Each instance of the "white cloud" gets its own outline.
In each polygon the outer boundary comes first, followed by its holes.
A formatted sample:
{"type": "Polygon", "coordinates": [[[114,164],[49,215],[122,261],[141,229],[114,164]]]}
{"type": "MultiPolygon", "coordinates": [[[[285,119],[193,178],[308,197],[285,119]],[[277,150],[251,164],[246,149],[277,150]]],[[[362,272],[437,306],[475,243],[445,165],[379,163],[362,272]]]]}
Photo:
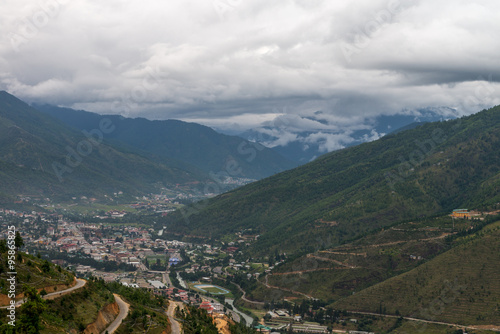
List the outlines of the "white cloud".
{"type": "MultiPolygon", "coordinates": [[[[353,126],[365,117],[431,106],[450,106],[465,114],[500,103],[498,58],[500,42],[495,33],[500,30],[500,3],[492,0],[455,0],[431,1],[359,0],[352,2],[317,0],[245,1],[235,0],[111,1],[57,0],[25,1],[3,0],[0,16],[0,87],[28,101],[46,102],[98,111],[160,119],[173,118],[197,121],[214,126],[230,126],[237,122],[242,129],[273,118],[279,114],[295,129],[333,130],[346,124],[353,126]],[[310,118],[319,109],[323,114],[310,118]]],[[[325,148],[333,147],[336,137],[325,137],[325,148]]]]}

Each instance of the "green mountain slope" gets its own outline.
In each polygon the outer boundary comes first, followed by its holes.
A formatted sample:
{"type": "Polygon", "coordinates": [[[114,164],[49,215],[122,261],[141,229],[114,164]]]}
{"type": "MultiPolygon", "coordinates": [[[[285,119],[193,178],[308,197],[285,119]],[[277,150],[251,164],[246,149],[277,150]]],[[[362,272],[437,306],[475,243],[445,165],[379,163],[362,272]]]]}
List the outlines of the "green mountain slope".
{"type": "Polygon", "coordinates": [[[311,163],[229,192],[207,202],[197,204],[169,216],[164,223],[168,224],[171,232],[203,236],[209,231],[212,238],[247,229],[253,229],[255,233],[261,235],[256,243],[252,246],[255,253],[267,254],[277,249],[288,251],[310,251],[320,244],[334,245],[358,236],[370,230],[402,220],[428,216],[449,211],[458,207],[475,207],[498,202],[500,198],[500,106],[462,119],[426,124],[411,130],[384,137],[379,140],[325,155],[311,163]]]}
{"type": "MultiPolygon", "coordinates": [[[[40,291],[45,288],[48,293],[64,289],[74,286],[74,276],[60,267],[54,265],[50,262],[25,253],[19,252],[15,259],[16,273],[16,291],[17,299],[22,298],[19,296],[23,291],[23,287],[28,286],[32,287],[40,291]]],[[[7,249],[3,243],[0,252],[0,302],[1,306],[7,306],[10,300],[8,299],[10,283],[6,280],[12,276],[7,273],[10,272],[7,263],[8,258],[7,249]]]]}
{"type": "Polygon", "coordinates": [[[88,135],[72,129],[64,124],[34,109],[6,92],[0,92],[0,199],[11,198],[21,194],[33,196],[45,196],[54,199],[65,199],[69,196],[85,195],[90,196],[98,196],[121,190],[129,194],[138,194],[153,191],[162,185],[199,181],[200,176],[179,168],[153,162],[149,159],[128,150],[110,146],[102,139],[104,132],[112,131],[115,126],[112,122],[102,123],[98,128],[90,129],[88,135]]]}
{"type": "Polygon", "coordinates": [[[461,244],[414,269],[408,272],[375,285],[333,304],[334,308],[355,311],[363,311],[379,313],[381,308],[388,314],[399,314],[422,319],[455,323],[466,325],[500,325],[500,244],[500,222],[490,225],[474,235],[461,239],[461,244]]]}
{"type": "Polygon", "coordinates": [[[207,173],[223,174],[235,177],[256,179],[260,179],[297,166],[274,151],[236,136],[223,135],[206,126],[174,120],[152,121],[142,118],[125,118],[121,116],[109,115],[104,116],[93,113],[46,105],[35,105],[36,108],[56,118],[73,127],[83,130],[94,129],[103,117],[110,119],[116,126],[115,130],[107,134],[105,137],[151,154],[158,159],[170,158],[194,166],[207,173]]]}

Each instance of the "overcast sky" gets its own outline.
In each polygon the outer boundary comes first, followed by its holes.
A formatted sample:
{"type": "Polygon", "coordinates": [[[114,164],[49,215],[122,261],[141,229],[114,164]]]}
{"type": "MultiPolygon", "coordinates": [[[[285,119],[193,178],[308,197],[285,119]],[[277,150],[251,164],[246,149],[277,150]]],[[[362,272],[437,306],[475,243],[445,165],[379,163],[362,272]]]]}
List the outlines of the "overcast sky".
{"type": "Polygon", "coordinates": [[[354,122],[363,117],[429,107],[451,107],[457,109],[457,114],[466,114],[500,103],[500,37],[500,2],[496,0],[425,0],[417,1],[357,0],[353,1],[321,0],[105,0],[2,0],[0,7],[0,88],[30,102],[43,102],[93,111],[159,119],[182,119],[220,127],[227,126],[252,127],[280,116],[305,118],[321,109],[322,120],[303,127],[319,128],[354,122]]]}

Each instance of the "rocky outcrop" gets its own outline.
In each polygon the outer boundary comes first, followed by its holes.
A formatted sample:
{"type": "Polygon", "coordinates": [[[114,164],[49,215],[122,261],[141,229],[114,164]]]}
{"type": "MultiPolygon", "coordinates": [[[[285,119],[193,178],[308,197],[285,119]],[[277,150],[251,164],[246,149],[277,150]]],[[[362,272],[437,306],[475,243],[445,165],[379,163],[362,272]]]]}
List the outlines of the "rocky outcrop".
{"type": "Polygon", "coordinates": [[[87,326],[83,333],[86,334],[98,334],[105,330],[108,326],[116,317],[120,311],[119,305],[115,302],[107,305],[98,312],[97,319],[92,323],[87,326]]]}

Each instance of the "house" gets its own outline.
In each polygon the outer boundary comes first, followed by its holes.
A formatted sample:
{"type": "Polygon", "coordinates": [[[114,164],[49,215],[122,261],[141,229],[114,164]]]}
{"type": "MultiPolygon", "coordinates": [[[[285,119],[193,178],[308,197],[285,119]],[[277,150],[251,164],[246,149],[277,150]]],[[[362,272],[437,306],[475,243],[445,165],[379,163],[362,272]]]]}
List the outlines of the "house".
{"type": "Polygon", "coordinates": [[[280,317],[289,317],[289,314],[283,310],[276,310],[275,313],[280,317]]]}
{"type": "Polygon", "coordinates": [[[272,311],[268,311],[267,314],[271,316],[271,318],[278,318],[279,316],[279,315],[272,311]]]}
{"type": "Polygon", "coordinates": [[[224,306],[222,304],[218,303],[212,303],[213,311],[214,312],[219,313],[223,313],[224,311],[224,306]]]}
{"type": "Polygon", "coordinates": [[[207,313],[211,314],[214,309],[214,308],[210,302],[208,301],[204,301],[200,304],[199,308],[207,311],[207,313]]]}
{"type": "Polygon", "coordinates": [[[74,244],[66,244],[61,247],[61,251],[64,251],[69,253],[70,252],[75,252],[77,249],[77,245],[73,243],[74,244]]]}

